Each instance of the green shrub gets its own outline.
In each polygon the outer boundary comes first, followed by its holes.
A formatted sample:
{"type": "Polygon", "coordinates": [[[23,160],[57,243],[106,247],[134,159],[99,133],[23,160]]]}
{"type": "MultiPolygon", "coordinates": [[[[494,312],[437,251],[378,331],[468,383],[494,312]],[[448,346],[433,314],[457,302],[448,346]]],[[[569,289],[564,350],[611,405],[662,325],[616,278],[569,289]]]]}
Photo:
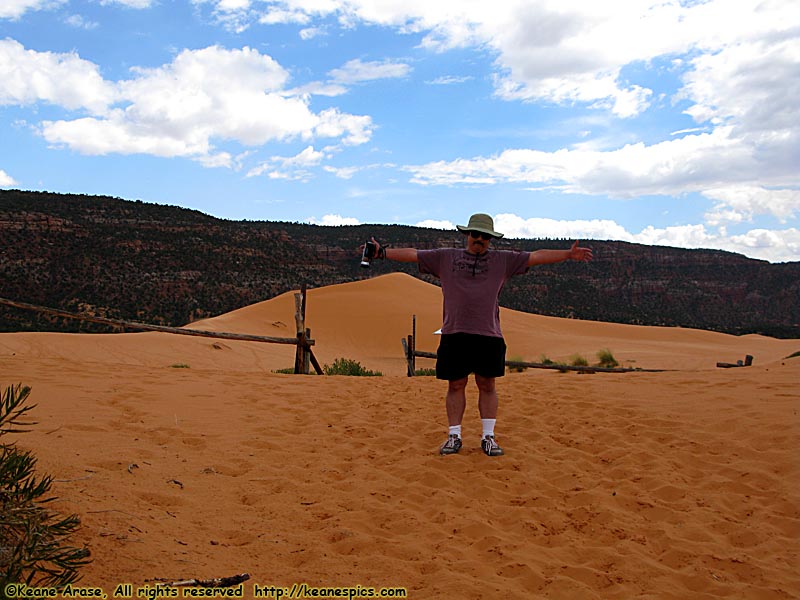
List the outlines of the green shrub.
{"type": "Polygon", "coordinates": [[[382,376],[382,372],[368,370],[362,367],[360,363],[354,360],[342,358],[337,358],[332,365],[324,365],[323,370],[326,375],[364,376],[382,376]]]}
{"type": "MultiPolygon", "coordinates": [[[[509,367],[509,372],[515,372],[520,373],[525,371],[526,367],[519,365],[514,365],[509,367]]],[[[509,362],[513,362],[520,363],[525,362],[522,357],[518,356],[510,357],[509,362]]]]}
{"type": "Polygon", "coordinates": [[[415,372],[415,376],[435,376],[436,372],[435,368],[423,368],[421,369],[417,369],[415,372]]]}
{"type": "Polygon", "coordinates": [[[589,364],[586,358],[579,354],[574,354],[570,359],[570,366],[588,366],[589,364]]]}
{"type": "Polygon", "coordinates": [[[271,371],[274,373],[281,374],[294,374],[295,369],[293,368],[295,367],[287,367],[289,368],[284,368],[271,371]]]}
{"type": "Polygon", "coordinates": [[[604,349],[597,352],[598,364],[597,366],[605,368],[615,368],[619,366],[619,362],[615,358],[612,353],[609,349],[604,349]]]}
{"type": "MultiPolygon", "coordinates": [[[[36,458],[28,451],[21,450],[14,444],[0,443],[0,592],[10,583],[24,583],[31,586],[60,588],[77,580],[79,568],[88,563],[88,548],[75,548],[64,544],[79,527],[80,521],[76,515],[64,516],[45,508],[44,504],[56,499],[49,494],[53,478],[46,475],[40,478],[35,477],[36,458]]],[[[6,389],[0,402],[0,438],[8,434],[25,432],[24,427],[35,424],[24,419],[33,406],[23,407],[30,394],[30,387],[18,385],[6,389]]]]}

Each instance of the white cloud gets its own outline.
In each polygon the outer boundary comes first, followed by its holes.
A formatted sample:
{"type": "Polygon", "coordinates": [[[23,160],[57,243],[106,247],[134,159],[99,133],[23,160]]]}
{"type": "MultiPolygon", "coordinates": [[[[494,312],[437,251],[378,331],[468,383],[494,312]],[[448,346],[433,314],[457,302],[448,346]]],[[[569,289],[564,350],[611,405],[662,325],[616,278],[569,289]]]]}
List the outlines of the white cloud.
{"type": "Polygon", "coordinates": [[[323,27],[308,27],[300,30],[299,35],[301,39],[305,40],[309,40],[320,36],[325,35],[326,31],[323,27]]]}
{"type": "Polygon", "coordinates": [[[761,258],[775,262],[800,260],[800,230],[793,228],[775,231],[760,229],[754,229],[742,235],[732,236],[729,242],[723,242],[731,248],[735,248],[739,251],[748,255],[761,258]]]}
{"type": "MultiPolygon", "coordinates": [[[[309,20],[336,16],[347,25],[366,23],[426,34],[422,45],[438,51],[467,46],[486,47],[495,51],[497,96],[510,100],[576,103],[609,111],[619,117],[633,117],[648,108],[653,92],[642,83],[623,80],[623,69],[630,65],[645,65],[654,70],[653,60],[673,57],[687,69],[684,88],[677,99],[690,102],[687,112],[700,124],[732,127],[727,137],[761,157],[757,168],[770,176],[770,185],[796,184],[796,159],[800,142],[800,104],[792,100],[800,95],[800,80],[796,73],[800,50],[794,30],[796,6],[792,0],[743,0],[733,3],[728,0],[643,2],[639,0],[591,3],[580,0],[509,0],[494,4],[479,0],[385,0],[379,3],[368,0],[271,0],[266,3],[270,10],[283,10],[309,20]],[[783,184],[773,180],[784,177],[783,184]]],[[[401,68],[394,76],[402,76],[403,65],[354,61],[331,74],[346,83],[381,77],[384,69],[401,68]]],[[[472,174],[464,182],[475,182],[472,174]]]]}
{"type": "Polygon", "coordinates": [[[3,170],[0,169],[0,187],[12,187],[18,185],[18,182],[14,180],[14,178],[9,175],[3,170]]]}
{"type": "Polygon", "coordinates": [[[101,4],[106,5],[119,5],[123,6],[127,8],[136,9],[144,9],[148,8],[152,5],[154,0],[101,0],[101,4]]]}
{"type": "Polygon", "coordinates": [[[233,156],[229,153],[225,152],[221,152],[221,153],[201,155],[195,159],[207,168],[234,168],[237,163],[233,156]]]}
{"type": "Polygon", "coordinates": [[[404,63],[389,61],[377,61],[363,62],[359,59],[349,60],[343,67],[331,70],[328,74],[334,82],[344,84],[350,84],[389,78],[401,78],[406,76],[411,72],[411,67],[404,63]]]}
{"type": "Polygon", "coordinates": [[[702,194],[710,199],[718,201],[713,210],[706,215],[707,222],[712,225],[721,225],[727,222],[737,222],[748,221],[757,215],[771,215],[785,223],[800,212],[800,190],[794,189],[766,189],[761,187],[746,185],[705,189],[702,194]]]}
{"type": "Polygon", "coordinates": [[[323,110],[319,115],[313,132],[320,137],[338,138],[343,136],[343,143],[350,145],[359,145],[368,142],[372,133],[372,121],[370,117],[341,113],[337,108],[323,110]]]}
{"type": "Polygon", "coordinates": [[[284,98],[279,94],[289,77],[287,72],[272,58],[248,47],[232,50],[212,46],[201,50],[184,50],[170,64],[154,69],[134,68],[137,77],[119,84],[123,95],[131,104],[125,111],[132,129],[152,126],[172,137],[183,139],[196,135],[208,140],[211,135],[237,140],[247,145],[258,145],[270,140],[287,138],[313,127],[314,118],[303,101],[293,98],[284,98]]]}
{"type": "Polygon", "coordinates": [[[356,173],[362,169],[361,167],[343,167],[339,168],[331,166],[325,166],[324,169],[327,172],[334,174],[337,178],[344,179],[351,179],[356,173]]]}
{"type": "Polygon", "coordinates": [[[345,86],[334,83],[326,83],[314,81],[302,85],[286,91],[287,95],[298,96],[317,95],[321,96],[334,97],[346,94],[349,90],[345,86]]]}
{"type": "Polygon", "coordinates": [[[427,82],[425,82],[431,85],[452,85],[466,82],[475,78],[471,76],[442,76],[427,82]]]}
{"type": "Polygon", "coordinates": [[[307,168],[318,165],[326,156],[324,152],[316,151],[313,146],[309,146],[295,156],[289,157],[273,156],[267,161],[252,169],[247,173],[247,177],[252,177],[262,175],[266,173],[268,177],[275,179],[298,180],[305,180],[309,178],[311,174],[307,168]]]}
{"type": "Polygon", "coordinates": [[[271,10],[266,13],[262,14],[259,19],[259,23],[271,25],[276,24],[282,24],[295,23],[304,24],[309,22],[309,17],[304,13],[299,11],[275,10],[271,10]]]}
{"type": "MultiPolygon", "coordinates": [[[[523,149],[507,150],[496,156],[433,162],[425,165],[404,167],[412,174],[412,182],[424,185],[436,185],[518,183],[532,184],[541,188],[556,188],[564,192],[626,198],[648,195],[680,195],[697,191],[719,203],[712,219],[715,224],[726,218],[722,211],[733,209],[744,220],[763,213],[785,220],[796,215],[800,208],[798,191],[780,185],[800,180],[793,172],[770,173],[771,165],[764,163],[764,155],[751,146],[731,137],[732,129],[719,127],[709,134],[691,135],[650,145],[640,143],[627,145],[612,151],[574,150],[564,149],[552,152],[523,149]]],[[[729,213],[728,220],[738,219],[729,213]]]]}
{"type": "Polygon", "coordinates": [[[688,128],[674,131],[670,133],[671,136],[675,136],[690,133],[696,133],[706,131],[705,127],[695,127],[691,128],[688,128]]]}
{"type": "Polygon", "coordinates": [[[358,219],[350,217],[343,217],[338,214],[326,214],[320,221],[314,217],[309,218],[307,222],[314,225],[331,226],[358,225],[361,223],[358,219]]]}
{"type": "Polygon", "coordinates": [[[231,141],[247,146],[315,137],[340,138],[343,144],[356,145],[369,141],[372,131],[371,117],[348,114],[332,108],[317,114],[311,111],[306,97],[290,94],[284,89],[290,75],[272,58],[248,47],[230,50],[217,46],[180,52],[171,63],[157,68],[132,68],[133,78],[116,83],[104,81],[95,65],[73,54],[43,53],[27,50],[15,40],[1,40],[0,48],[0,104],[27,104],[47,102],[72,110],[83,109],[91,114],[85,117],[42,122],[38,129],[50,144],[66,146],[85,154],[143,153],[166,157],[179,156],[191,157],[209,165],[219,166],[231,163],[214,146],[221,141],[231,141]]]}
{"type": "Polygon", "coordinates": [[[99,25],[99,23],[85,19],[82,15],[78,14],[74,14],[65,18],[65,23],[70,26],[79,29],[89,30],[96,29],[99,25]]]}
{"type": "Polygon", "coordinates": [[[331,79],[327,82],[312,81],[292,89],[287,92],[293,95],[317,95],[333,97],[345,94],[349,91],[348,85],[384,79],[399,78],[405,77],[411,70],[409,65],[393,61],[381,61],[363,62],[359,59],[354,59],[339,68],[331,70],[328,74],[331,79]]]}
{"type": "Polygon", "coordinates": [[[732,127],[732,136],[740,145],[750,147],[760,158],[760,168],[766,176],[789,183],[797,183],[797,161],[800,154],[800,104],[794,100],[800,95],[800,77],[796,68],[800,62],[800,44],[794,39],[748,41],[726,47],[718,53],[701,55],[692,61],[693,69],[684,74],[685,86],[680,94],[694,103],[686,110],[698,123],[724,124],[732,127]]]}
{"type": "Polygon", "coordinates": [[[250,8],[251,4],[250,0],[220,0],[217,5],[217,9],[222,12],[233,12],[237,11],[246,10],[250,8]]]}
{"type": "Polygon", "coordinates": [[[497,214],[495,218],[495,228],[509,238],[563,238],[585,240],[617,240],[644,244],[691,248],[722,249],[773,262],[800,261],[800,230],[793,228],[778,230],[753,229],[741,235],[728,236],[723,232],[714,232],[702,224],[658,228],[649,226],[637,233],[628,231],[613,220],[558,220],[537,218],[525,219],[513,214],[497,214]]]}
{"type": "Polygon", "coordinates": [[[722,129],[710,134],[688,136],[647,146],[642,143],[630,144],[611,151],[561,149],[553,152],[525,149],[506,150],[495,156],[434,162],[423,165],[406,167],[413,175],[412,181],[426,185],[451,185],[461,183],[525,183],[555,186],[567,192],[591,194],[607,194],[618,197],[630,197],[643,194],[680,193],[701,189],[711,181],[717,181],[721,170],[749,168],[751,172],[755,166],[742,148],[733,143],[722,129]]]}
{"type": "Polygon", "coordinates": [[[560,238],[609,239],[631,241],[631,235],[621,226],[610,220],[557,220],[542,218],[536,218],[524,219],[516,215],[503,213],[495,216],[495,229],[510,238],[560,238]]]}
{"type": "Polygon", "coordinates": [[[481,30],[500,54],[498,61],[502,67],[497,80],[497,93],[501,98],[532,101],[541,100],[563,103],[581,102],[610,110],[620,117],[636,116],[648,106],[651,91],[634,84],[627,84],[619,78],[622,67],[633,62],[650,60],[665,53],[680,51],[686,45],[685,36],[680,34],[680,20],[688,12],[672,2],[654,3],[630,2],[586,3],[575,0],[556,3],[542,1],[533,11],[522,2],[499,14],[481,30]]]}
{"type": "MultiPolygon", "coordinates": [[[[18,19],[28,11],[51,10],[68,3],[68,0],[3,0],[0,3],[0,19],[9,19],[14,20],[18,19]]],[[[128,8],[139,9],[149,8],[153,4],[153,0],[100,0],[100,5],[120,5],[128,8]]]]}
{"type": "Polygon", "coordinates": [[[185,156],[205,157],[211,150],[208,137],[201,132],[194,136],[189,132],[180,132],[185,135],[169,135],[159,129],[156,124],[149,125],[131,122],[123,110],[116,110],[105,119],[90,117],[68,121],[43,121],[41,129],[43,137],[52,144],[66,146],[87,155],[103,155],[112,153],[129,154],[141,153],[164,157],[185,156]]]}
{"type": "Polygon", "coordinates": [[[3,0],[0,3],[0,19],[5,19],[16,20],[29,11],[45,10],[54,8],[66,2],[66,0],[3,0]]]}
{"type": "Polygon", "coordinates": [[[417,223],[416,222],[416,226],[426,228],[434,229],[451,230],[455,230],[456,226],[452,222],[445,220],[434,220],[430,219],[428,220],[424,220],[417,223]]]}
{"type": "Polygon", "coordinates": [[[280,159],[284,166],[309,166],[318,165],[326,155],[324,153],[314,150],[313,146],[309,146],[298,154],[292,157],[280,159]]]}
{"type": "Polygon", "coordinates": [[[115,85],[103,79],[96,65],[80,58],[76,53],[59,54],[48,52],[37,52],[25,49],[20,43],[12,39],[0,40],[0,105],[24,105],[40,102],[45,102],[73,110],[84,109],[96,114],[104,113],[117,96],[115,85]]]}
{"type": "MultiPolygon", "coordinates": [[[[282,22],[306,23],[336,15],[345,27],[363,23],[392,27],[402,32],[426,33],[422,46],[438,51],[467,46],[488,47],[497,53],[497,92],[500,97],[519,100],[541,100],[565,103],[579,102],[606,109],[621,117],[635,116],[648,107],[652,91],[636,84],[623,81],[621,73],[624,66],[636,63],[645,64],[657,58],[695,53],[700,55],[699,68],[704,57],[714,57],[742,39],[775,43],[775,25],[788,32],[795,21],[796,6],[792,0],[742,0],[732,3],[728,0],[711,0],[695,3],[668,0],[661,2],[645,2],[638,0],[588,3],[583,0],[507,0],[498,3],[481,0],[382,0],[265,0],[267,14],[280,13],[282,22]]],[[[720,57],[724,61],[749,60],[743,57],[720,57]]],[[[780,79],[773,79],[781,89],[780,79]]]]}

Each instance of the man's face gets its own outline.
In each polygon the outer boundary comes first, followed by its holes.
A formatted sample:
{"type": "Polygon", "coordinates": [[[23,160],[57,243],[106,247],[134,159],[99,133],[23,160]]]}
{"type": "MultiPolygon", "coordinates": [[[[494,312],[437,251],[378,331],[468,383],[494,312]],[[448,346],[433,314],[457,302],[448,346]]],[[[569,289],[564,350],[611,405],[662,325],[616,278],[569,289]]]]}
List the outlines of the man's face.
{"type": "Polygon", "coordinates": [[[467,234],[467,251],[473,254],[481,254],[487,250],[488,250],[492,238],[488,235],[477,231],[469,231],[467,234]]]}

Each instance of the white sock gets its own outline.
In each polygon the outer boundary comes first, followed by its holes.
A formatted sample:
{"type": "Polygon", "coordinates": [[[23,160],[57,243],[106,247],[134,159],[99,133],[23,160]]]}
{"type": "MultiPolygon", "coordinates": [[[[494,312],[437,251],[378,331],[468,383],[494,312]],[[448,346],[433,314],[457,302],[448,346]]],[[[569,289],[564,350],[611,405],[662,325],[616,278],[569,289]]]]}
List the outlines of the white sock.
{"type": "Polygon", "coordinates": [[[496,419],[481,419],[482,423],[483,431],[483,435],[484,439],[487,435],[494,435],[494,428],[496,423],[496,419]]]}
{"type": "Polygon", "coordinates": [[[462,426],[460,425],[457,425],[453,426],[449,426],[449,434],[452,435],[457,435],[460,439],[461,437],[461,432],[462,426]]]}

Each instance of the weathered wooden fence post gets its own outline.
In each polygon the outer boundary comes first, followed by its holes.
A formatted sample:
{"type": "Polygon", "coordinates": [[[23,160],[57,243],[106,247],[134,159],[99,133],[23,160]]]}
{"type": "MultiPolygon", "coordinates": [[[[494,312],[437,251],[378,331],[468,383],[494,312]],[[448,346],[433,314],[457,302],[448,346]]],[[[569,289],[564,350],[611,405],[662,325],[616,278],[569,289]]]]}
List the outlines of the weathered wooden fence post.
{"type": "Polygon", "coordinates": [[[410,351],[411,355],[410,367],[412,376],[416,375],[416,315],[412,315],[412,328],[411,347],[410,351]]]}
{"type": "Polygon", "coordinates": [[[307,328],[305,330],[305,334],[303,348],[304,346],[303,357],[303,374],[310,374],[311,348],[306,345],[308,339],[311,339],[311,330],[307,328]]]}
{"type": "Polygon", "coordinates": [[[307,330],[305,326],[306,288],[305,282],[301,288],[301,292],[294,295],[296,310],[295,315],[297,338],[297,344],[294,371],[295,374],[308,374],[307,344],[307,330]]]}
{"type": "Polygon", "coordinates": [[[414,377],[416,374],[415,361],[416,351],[415,342],[416,320],[416,315],[413,315],[412,322],[412,333],[405,338],[400,339],[404,350],[404,354],[407,362],[407,377],[414,377]]]}

